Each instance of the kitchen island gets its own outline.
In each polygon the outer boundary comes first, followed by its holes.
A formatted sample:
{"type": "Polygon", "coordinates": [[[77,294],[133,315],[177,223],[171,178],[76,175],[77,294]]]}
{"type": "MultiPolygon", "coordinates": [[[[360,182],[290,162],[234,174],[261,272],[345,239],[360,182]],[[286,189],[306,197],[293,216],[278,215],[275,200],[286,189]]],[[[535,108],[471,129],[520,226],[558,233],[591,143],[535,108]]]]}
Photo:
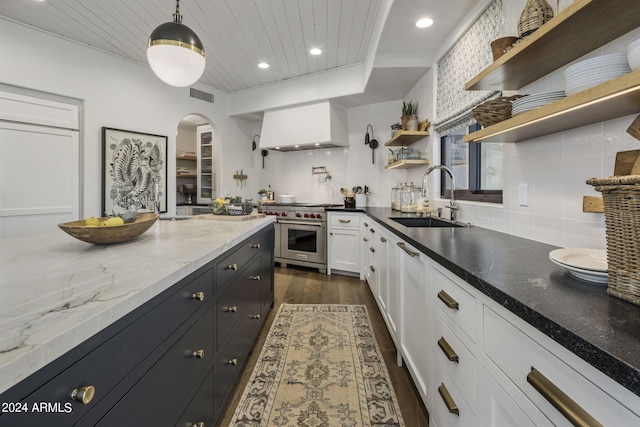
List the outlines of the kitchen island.
{"type": "MultiPolygon", "coordinates": [[[[122,348],[114,347],[89,367],[98,370],[103,360],[138,351],[134,347],[151,335],[167,333],[139,351],[147,355],[131,365],[131,373],[138,371],[141,378],[161,364],[165,354],[171,354],[171,347],[192,333],[209,337],[203,345],[212,347],[207,352],[194,349],[193,358],[209,360],[220,357],[235,335],[246,341],[241,347],[247,352],[264,317],[265,305],[273,302],[273,216],[245,221],[190,220],[180,221],[159,221],[137,239],[122,244],[103,246],[89,244],[74,239],[61,231],[3,240],[0,255],[0,390],[4,403],[24,398],[30,391],[30,380],[46,381],[89,355],[99,353],[99,349],[117,341],[123,332],[139,327],[138,336],[127,338],[122,348]],[[234,303],[233,310],[225,311],[254,319],[250,328],[220,318],[216,304],[234,303]],[[255,293],[244,312],[241,299],[255,293]]],[[[133,384],[124,385],[114,380],[114,389],[126,394],[133,384]]],[[[0,425],[6,416],[14,416],[15,405],[0,414],[0,425]]],[[[96,401],[105,398],[106,390],[95,387],[96,401]]],[[[202,383],[210,368],[206,368],[197,383],[202,383]]],[[[226,376],[225,387],[235,379],[226,376]]],[[[242,358],[233,360],[241,368],[242,358]]],[[[196,395],[195,388],[184,394],[196,395]]],[[[71,408],[76,417],[81,411],[71,408]]],[[[132,377],[128,371],[122,377],[132,377]]],[[[236,344],[234,352],[241,353],[236,344]]]]}

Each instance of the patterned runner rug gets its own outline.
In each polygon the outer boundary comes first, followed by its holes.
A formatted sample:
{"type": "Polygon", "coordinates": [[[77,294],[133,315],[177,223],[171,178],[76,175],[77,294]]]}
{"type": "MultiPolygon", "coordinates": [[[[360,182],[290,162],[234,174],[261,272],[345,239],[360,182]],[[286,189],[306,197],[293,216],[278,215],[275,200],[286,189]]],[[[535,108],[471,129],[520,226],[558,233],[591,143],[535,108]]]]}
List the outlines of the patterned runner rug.
{"type": "Polygon", "coordinates": [[[330,305],[282,304],[276,316],[250,380],[233,416],[232,427],[294,427],[309,427],[404,426],[395,394],[379,349],[364,305],[330,305]]]}

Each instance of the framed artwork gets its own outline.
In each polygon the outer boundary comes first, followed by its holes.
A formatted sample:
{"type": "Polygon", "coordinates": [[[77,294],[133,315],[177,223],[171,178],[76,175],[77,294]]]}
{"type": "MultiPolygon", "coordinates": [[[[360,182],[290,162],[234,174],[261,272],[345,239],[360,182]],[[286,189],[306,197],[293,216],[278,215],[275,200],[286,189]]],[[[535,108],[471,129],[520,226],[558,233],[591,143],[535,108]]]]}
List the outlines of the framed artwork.
{"type": "Polygon", "coordinates": [[[147,211],[167,212],[167,137],[163,136],[103,127],[102,132],[103,157],[102,171],[102,212],[106,215],[121,213],[130,208],[142,212],[147,211]]]}

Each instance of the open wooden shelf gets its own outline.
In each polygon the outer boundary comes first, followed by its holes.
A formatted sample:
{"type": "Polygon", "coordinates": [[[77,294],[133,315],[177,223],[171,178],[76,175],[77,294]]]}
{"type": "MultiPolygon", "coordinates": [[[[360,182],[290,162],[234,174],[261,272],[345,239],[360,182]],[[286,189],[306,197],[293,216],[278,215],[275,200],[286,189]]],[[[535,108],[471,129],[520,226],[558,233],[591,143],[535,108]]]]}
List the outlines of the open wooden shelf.
{"type": "Polygon", "coordinates": [[[640,27],[640,0],[575,0],[556,16],[501,57],[465,85],[465,90],[516,90],[540,78],[618,37],[640,27]]]}
{"type": "Polygon", "coordinates": [[[176,159],[181,160],[187,160],[196,161],[197,159],[197,157],[191,156],[177,156],[176,159]]]}
{"type": "Polygon", "coordinates": [[[400,160],[384,166],[385,169],[405,169],[429,164],[429,160],[400,160]]]}
{"type": "Polygon", "coordinates": [[[385,144],[385,146],[406,146],[410,145],[419,140],[429,135],[429,131],[398,131],[395,137],[389,140],[385,144]]]}
{"type": "Polygon", "coordinates": [[[464,142],[516,142],[550,134],[628,115],[638,113],[640,109],[640,69],[615,79],[579,93],[554,102],[543,107],[528,111],[504,121],[464,136],[464,142]]]}

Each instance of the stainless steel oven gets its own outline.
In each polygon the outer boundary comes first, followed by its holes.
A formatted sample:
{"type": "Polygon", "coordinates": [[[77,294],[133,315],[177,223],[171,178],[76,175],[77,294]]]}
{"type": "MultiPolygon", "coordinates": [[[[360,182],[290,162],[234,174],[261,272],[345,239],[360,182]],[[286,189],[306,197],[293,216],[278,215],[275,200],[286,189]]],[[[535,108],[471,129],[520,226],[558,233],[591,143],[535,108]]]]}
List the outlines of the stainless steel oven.
{"type": "Polygon", "coordinates": [[[262,210],[266,214],[277,216],[276,229],[275,261],[285,268],[288,264],[318,268],[321,273],[327,273],[327,236],[325,212],[325,207],[334,205],[296,204],[272,204],[262,210]]]}

